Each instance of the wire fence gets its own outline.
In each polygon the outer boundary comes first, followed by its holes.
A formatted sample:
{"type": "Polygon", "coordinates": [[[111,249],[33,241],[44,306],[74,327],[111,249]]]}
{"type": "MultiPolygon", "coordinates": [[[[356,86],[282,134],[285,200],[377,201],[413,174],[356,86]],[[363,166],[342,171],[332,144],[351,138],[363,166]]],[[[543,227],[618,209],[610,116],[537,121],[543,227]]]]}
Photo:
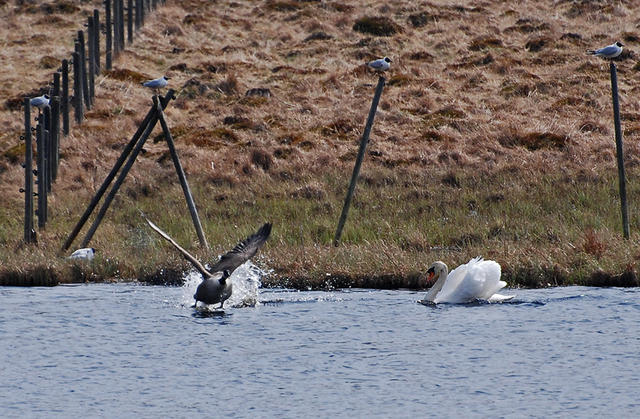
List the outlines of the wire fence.
{"type": "Polygon", "coordinates": [[[81,126],[85,117],[85,110],[91,110],[95,103],[95,82],[102,69],[111,70],[113,62],[125,49],[125,21],[127,25],[127,41],[130,45],[134,40],[136,31],[143,27],[147,15],[166,0],[127,0],[125,5],[125,0],[104,0],[105,23],[101,26],[100,11],[96,8],[83,25],[86,29],[78,30],[74,42],[74,50],[70,55],[70,59],[63,59],[59,68],[48,87],[48,93],[37,100],[28,97],[24,97],[24,135],[20,138],[25,141],[25,186],[19,190],[25,194],[24,241],[28,243],[37,242],[37,236],[34,224],[34,214],[38,219],[38,229],[45,228],[48,213],[47,198],[57,177],[59,163],[60,137],[69,135],[71,127],[70,122],[70,112],[73,111],[76,126],[81,126]],[[34,107],[39,110],[35,119],[36,125],[32,127],[32,111],[34,107]],[[36,170],[33,169],[34,163],[33,140],[36,144],[36,170]],[[101,38],[104,33],[104,54],[101,54],[101,38]],[[37,197],[37,210],[34,206],[34,197],[37,197]]]}

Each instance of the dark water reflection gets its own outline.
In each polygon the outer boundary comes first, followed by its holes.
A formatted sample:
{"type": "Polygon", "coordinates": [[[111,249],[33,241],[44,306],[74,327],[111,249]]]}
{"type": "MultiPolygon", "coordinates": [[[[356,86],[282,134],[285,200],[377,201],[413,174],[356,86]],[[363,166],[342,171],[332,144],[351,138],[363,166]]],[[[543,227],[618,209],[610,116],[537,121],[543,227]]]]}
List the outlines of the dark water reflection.
{"type": "Polygon", "coordinates": [[[541,290],[517,290],[518,297],[510,303],[428,307],[416,303],[424,292],[351,290],[330,292],[300,292],[284,290],[260,290],[259,306],[227,309],[224,314],[196,313],[184,303],[184,289],[127,285],[84,285],[47,288],[0,288],[0,417],[131,417],[187,417],[195,414],[213,417],[473,417],[635,417],[640,411],[637,366],[640,360],[640,290],[571,287],[541,290]]]}

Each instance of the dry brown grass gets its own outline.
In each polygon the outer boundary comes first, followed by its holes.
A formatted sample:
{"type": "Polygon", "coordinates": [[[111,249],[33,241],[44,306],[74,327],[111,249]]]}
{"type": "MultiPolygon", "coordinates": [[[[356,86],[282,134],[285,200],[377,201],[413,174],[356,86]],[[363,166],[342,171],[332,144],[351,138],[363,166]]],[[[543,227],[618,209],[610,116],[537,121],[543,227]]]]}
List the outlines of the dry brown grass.
{"type": "MultiPolygon", "coordinates": [[[[612,139],[609,81],[606,62],[585,55],[585,49],[623,40],[627,51],[617,63],[630,177],[640,162],[640,118],[637,19],[640,6],[633,2],[523,2],[417,1],[371,1],[366,8],[354,0],[317,2],[283,0],[212,2],[206,0],[170,1],[151,16],[132,44],[114,64],[114,70],[97,77],[97,104],[82,127],[73,126],[71,136],[63,139],[60,177],[54,188],[52,215],[76,219],[83,209],[64,207],[70,195],[88,202],[151,104],[149,91],[140,87],[141,80],[167,74],[179,96],[166,112],[187,172],[193,183],[258,186],[263,176],[301,183],[292,188],[301,197],[323,195],[323,184],[309,184],[300,173],[320,177],[329,165],[348,174],[377,78],[362,65],[366,60],[387,55],[394,59],[371,136],[370,152],[366,166],[421,171],[427,169],[455,188],[455,172],[492,174],[512,171],[517,178],[535,172],[585,173],[615,170],[615,149],[612,139]],[[357,22],[364,17],[375,17],[374,23],[384,23],[387,31],[365,30],[357,22]]],[[[70,56],[75,32],[93,7],[102,10],[101,0],[86,2],[11,1],[0,4],[1,80],[4,101],[0,104],[0,189],[6,218],[21,219],[22,195],[18,192],[23,175],[19,157],[22,124],[21,97],[45,92],[55,66],[51,63],[70,56]]],[[[140,185],[172,176],[163,143],[147,144],[148,155],[135,164],[130,182],[140,185]]],[[[425,246],[418,236],[406,238],[405,248],[417,249],[425,246]]],[[[594,237],[586,237],[585,251],[599,253],[594,237]]],[[[450,242],[473,241],[473,236],[460,234],[450,242]]],[[[15,240],[5,237],[4,247],[15,240]]]]}

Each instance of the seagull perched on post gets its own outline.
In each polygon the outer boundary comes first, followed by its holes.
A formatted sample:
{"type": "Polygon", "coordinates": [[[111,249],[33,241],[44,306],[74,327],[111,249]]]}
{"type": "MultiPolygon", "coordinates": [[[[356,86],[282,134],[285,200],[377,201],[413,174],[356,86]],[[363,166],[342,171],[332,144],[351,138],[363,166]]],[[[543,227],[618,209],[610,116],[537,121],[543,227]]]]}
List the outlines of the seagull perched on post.
{"type": "Polygon", "coordinates": [[[623,48],[623,44],[619,41],[608,46],[595,50],[587,50],[587,54],[598,56],[603,58],[610,59],[617,57],[622,53],[623,48]]]}
{"type": "Polygon", "coordinates": [[[264,224],[256,233],[251,235],[239,243],[230,251],[221,256],[218,262],[216,263],[208,270],[199,261],[180,246],[168,235],[155,225],[150,220],[146,219],[147,223],[159,234],[173,245],[200,272],[203,278],[202,282],[198,286],[194,295],[196,309],[199,301],[207,305],[219,303],[222,310],[224,302],[232,295],[232,282],[228,279],[234,270],[253,257],[270,236],[272,225],[271,223],[264,224]]]}
{"type": "Polygon", "coordinates": [[[393,60],[387,57],[383,57],[385,58],[378,59],[367,63],[367,66],[371,68],[377,72],[383,72],[389,70],[391,61],[393,60]]]}
{"type": "Polygon", "coordinates": [[[165,76],[162,76],[162,77],[144,82],[145,83],[142,83],[143,86],[148,87],[155,90],[166,87],[168,83],[169,78],[165,76]]]}
{"type": "Polygon", "coordinates": [[[30,105],[39,108],[37,109],[42,109],[46,106],[49,105],[49,95],[45,94],[44,95],[30,99],[30,105]]]}

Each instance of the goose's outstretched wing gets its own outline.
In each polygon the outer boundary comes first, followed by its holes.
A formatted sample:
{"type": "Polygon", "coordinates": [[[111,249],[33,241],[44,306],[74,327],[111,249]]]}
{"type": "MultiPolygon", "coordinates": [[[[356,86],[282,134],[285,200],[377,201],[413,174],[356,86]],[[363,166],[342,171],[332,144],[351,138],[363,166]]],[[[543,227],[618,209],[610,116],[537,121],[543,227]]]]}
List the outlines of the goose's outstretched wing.
{"type": "Polygon", "coordinates": [[[145,219],[150,226],[154,230],[174,246],[177,250],[181,252],[184,257],[194,265],[194,266],[203,276],[205,278],[211,277],[212,275],[198,260],[179,245],[166,233],[163,231],[151,221],[145,217],[145,219]]]}
{"type": "Polygon", "coordinates": [[[271,223],[265,223],[256,233],[251,235],[239,243],[230,251],[221,256],[219,261],[210,268],[211,272],[219,272],[227,270],[231,273],[238,267],[253,257],[270,236],[272,225],[271,223]]]}

